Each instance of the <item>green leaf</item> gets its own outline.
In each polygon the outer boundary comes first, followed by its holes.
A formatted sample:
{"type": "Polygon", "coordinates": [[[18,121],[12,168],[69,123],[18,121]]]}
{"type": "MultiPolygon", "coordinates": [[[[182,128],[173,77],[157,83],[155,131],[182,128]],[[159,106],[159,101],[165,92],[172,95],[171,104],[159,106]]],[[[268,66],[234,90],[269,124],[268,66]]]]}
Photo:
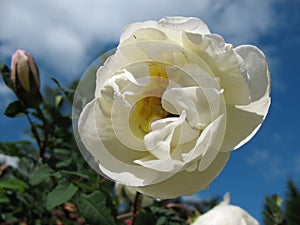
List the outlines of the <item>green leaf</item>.
{"type": "Polygon", "coordinates": [[[70,103],[72,103],[73,102],[74,90],[70,89],[63,88],[58,81],[58,80],[53,77],[51,77],[51,80],[55,81],[54,82],[58,87],[64,94],[70,103]]]}
{"type": "Polygon", "coordinates": [[[13,89],[13,84],[10,78],[10,70],[8,66],[1,62],[0,63],[0,72],[2,75],[2,77],[4,81],[7,86],[8,87],[13,90],[14,88],[13,89]]]}
{"type": "Polygon", "coordinates": [[[96,191],[88,195],[82,194],[80,197],[79,203],[78,204],[79,210],[81,214],[88,222],[92,224],[110,225],[114,225],[117,223],[112,215],[111,210],[107,205],[107,199],[105,195],[99,191],[96,191]]]}
{"type": "Polygon", "coordinates": [[[136,225],[146,225],[144,224],[151,225],[156,225],[156,222],[154,216],[151,212],[141,211],[137,216],[135,222],[136,225]]]}
{"type": "Polygon", "coordinates": [[[4,193],[0,192],[0,204],[6,203],[7,205],[10,201],[10,200],[4,193]]]}
{"type": "Polygon", "coordinates": [[[0,153],[3,154],[15,157],[19,157],[20,158],[24,157],[29,158],[37,156],[37,151],[34,149],[29,141],[18,141],[16,142],[0,142],[0,153]]]}
{"type": "Polygon", "coordinates": [[[78,187],[73,184],[63,180],[58,183],[58,185],[48,194],[47,198],[46,207],[49,211],[55,207],[65,202],[66,202],[77,192],[78,188],[78,187]]]}
{"type": "Polygon", "coordinates": [[[264,223],[267,225],[285,225],[285,220],[283,212],[281,208],[281,203],[282,205],[283,200],[280,196],[276,195],[271,196],[273,197],[266,197],[265,200],[266,202],[264,208],[265,208],[263,212],[264,218],[264,223]]]}
{"type": "Polygon", "coordinates": [[[59,94],[60,95],[56,95],[54,101],[54,107],[57,109],[59,109],[63,102],[63,96],[59,94]]]}
{"type": "Polygon", "coordinates": [[[71,171],[61,170],[60,172],[63,174],[68,174],[77,176],[87,179],[89,179],[89,176],[78,172],[71,171]]]}
{"type": "Polygon", "coordinates": [[[14,117],[21,116],[28,113],[26,108],[22,102],[18,101],[13,101],[15,102],[10,103],[6,109],[4,113],[7,116],[12,118],[14,117]]]}
{"type": "Polygon", "coordinates": [[[165,224],[167,220],[166,217],[162,217],[158,218],[158,220],[156,221],[156,225],[164,225],[165,224]]]}
{"type": "Polygon", "coordinates": [[[50,168],[47,164],[43,164],[34,171],[33,172],[30,176],[29,179],[30,184],[33,185],[37,185],[48,179],[54,171],[54,170],[50,168]]]}
{"type": "Polygon", "coordinates": [[[58,159],[62,160],[66,160],[66,159],[70,158],[71,152],[72,154],[71,150],[67,149],[58,148],[54,148],[53,152],[55,157],[58,159]]]}
{"type": "Polygon", "coordinates": [[[70,159],[66,159],[62,161],[57,163],[56,166],[57,168],[68,167],[72,162],[72,158],[68,158],[70,159]]]}
{"type": "Polygon", "coordinates": [[[24,192],[25,189],[28,188],[28,185],[24,182],[23,181],[13,177],[12,178],[0,182],[0,189],[19,190],[17,191],[22,192],[24,192]]]}

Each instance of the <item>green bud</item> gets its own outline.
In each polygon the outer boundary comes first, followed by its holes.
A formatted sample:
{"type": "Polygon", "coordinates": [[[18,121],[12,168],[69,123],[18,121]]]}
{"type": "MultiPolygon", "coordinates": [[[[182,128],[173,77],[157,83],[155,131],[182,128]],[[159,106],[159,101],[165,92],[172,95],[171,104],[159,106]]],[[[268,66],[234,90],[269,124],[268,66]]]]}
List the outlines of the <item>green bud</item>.
{"type": "Polygon", "coordinates": [[[40,86],[40,80],[39,71],[37,66],[33,58],[28,53],[23,50],[18,50],[12,55],[11,66],[11,79],[14,86],[14,89],[17,96],[27,107],[32,108],[37,107],[43,100],[39,90],[40,86]]]}

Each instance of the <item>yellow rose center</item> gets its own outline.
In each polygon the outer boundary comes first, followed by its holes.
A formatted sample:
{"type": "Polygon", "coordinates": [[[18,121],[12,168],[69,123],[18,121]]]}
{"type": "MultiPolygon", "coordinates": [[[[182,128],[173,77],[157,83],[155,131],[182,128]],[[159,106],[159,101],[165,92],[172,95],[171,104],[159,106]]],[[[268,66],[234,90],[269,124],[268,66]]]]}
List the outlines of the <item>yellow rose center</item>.
{"type": "Polygon", "coordinates": [[[137,98],[138,100],[134,106],[130,114],[129,123],[133,133],[138,137],[143,139],[144,135],[151,131],[151,123],[155,120],[165,118],[170,114],[163,109],[161,102],[161,97],[163,93],[166,89],[169,83],[168,76],[166,70],[166,66],[165,64],[154,62],[149,64],[150,81],[149,85],[145,89],[137,98]]]}

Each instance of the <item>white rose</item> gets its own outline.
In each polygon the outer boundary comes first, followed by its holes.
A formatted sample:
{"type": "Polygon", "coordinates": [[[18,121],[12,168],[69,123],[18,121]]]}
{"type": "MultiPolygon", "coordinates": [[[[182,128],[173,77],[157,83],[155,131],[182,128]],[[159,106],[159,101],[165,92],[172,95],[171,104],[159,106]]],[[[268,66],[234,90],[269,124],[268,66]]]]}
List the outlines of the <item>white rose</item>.
{"type": "MultiPolygon", "coordinates": [[[[206,188],[225,166],[231,151],[246,143],[255,134],[265,118],[270,104],[270,77],[265,56],[257,47],[246,45],[235,48],[230,44],[225,43],[222,37],[216,34],[211,34],[207,26],[198,18],[166,17],[158,21],[149,21],[128,25],[121,35],[120,43],[115,52],[98,70],[96,80],[88,83],[96,83],[94,97],[84,108],[79,119],[77,141],[84,144],[79,146],[83,152],[87,149],[97,163],[102,174],[121,184],[132,186],[144,194],[160,198],[171,198],[183,195],[189,195],[206,188]]],[[[81,85],[83,90],[88,92],[91,88],[87,85],[81,85]]]]}
{"type": "Polygon", "coordinates": [[[233,205],[229,205],[229,199],[225,199],[222,203],[216,206],[210,210],[206,213],[198,217],[192,225],[259,225],[259,224],[255,218],[254,218],[244,210],[241,208],[237,206],[233,205]]]}

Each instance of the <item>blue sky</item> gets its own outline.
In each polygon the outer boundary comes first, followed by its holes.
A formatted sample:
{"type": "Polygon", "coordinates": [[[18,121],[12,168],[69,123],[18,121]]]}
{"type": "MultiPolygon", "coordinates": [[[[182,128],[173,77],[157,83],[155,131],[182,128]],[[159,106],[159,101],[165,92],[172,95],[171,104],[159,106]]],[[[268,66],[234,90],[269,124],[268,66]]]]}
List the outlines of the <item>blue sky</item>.
{"type": "MultiPolygon", "coordinates": [[[[239,205],[248,211],[255,217],[260,220],[264,197],[271,194],[276,193],[283,195],[286,190],[286,181],[290,177],[299,183],[300,171],[300,154],[298,142],[300,135],[300,121],[298,116],[300,108],[300,71],[299,67],[300,35],[300,0],[226,0],[222,1],[216,0],[163,0],[142,1],[136,0],[119,1],[113,0],[58,1],[60,0],[33,1],[10,0],[1,2],[0,10],[1,14],[0,53],[0,61],[10,64],[10,57],[16,49],[21,48],[31,53],[38,63],[41,73],[42,84],[49,84],[51,75],[66,84],[75,78],[80,78],[89,64],[108,46],[115,47],[123,27],[128,23],[152,19],[157,20],[164,16],[178,15],[199,17],[207,23],[212,32],[221,34],[227,42],[237,46],[241,44],[253,44],[262,49],[267,56],[272,78],[272,102],[268,117],[257,135],[246,145],[232,153],[230,161],[218,178],[214,181],[209,189],[198,193],[198,197],[205,198],[230,192],[233,204],[239,205]]],[[[24,118],[12,119],[6,118],[3,114],[6,105],[15,98],[0,79],[0,141],[12,141],[27,137],[23,131],[28,126],[24,118]]]]}

